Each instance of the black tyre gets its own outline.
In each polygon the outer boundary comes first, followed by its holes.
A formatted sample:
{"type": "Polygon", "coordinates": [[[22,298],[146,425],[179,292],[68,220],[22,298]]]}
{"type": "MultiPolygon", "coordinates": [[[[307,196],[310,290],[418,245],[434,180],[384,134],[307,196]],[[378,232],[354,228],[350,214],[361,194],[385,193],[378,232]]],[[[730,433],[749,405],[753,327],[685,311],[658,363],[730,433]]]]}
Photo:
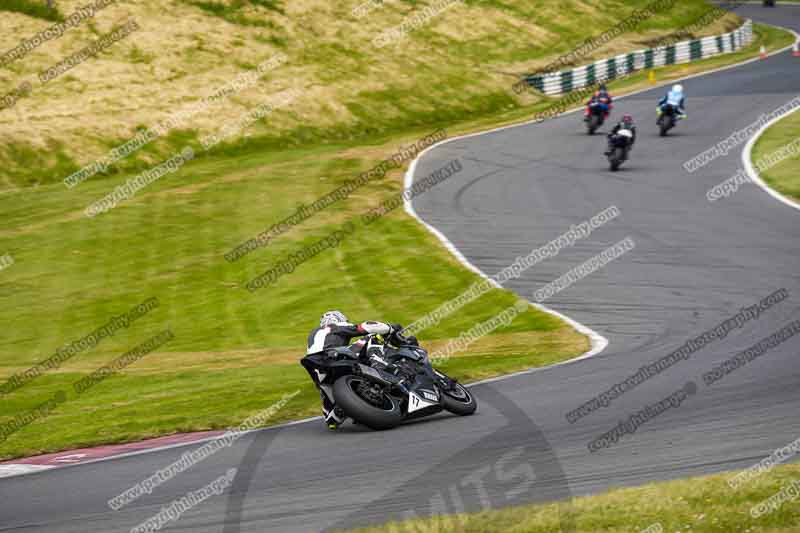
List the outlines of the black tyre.
{"type": "Polygon", "coordinates": [[[624,159],[624,149],[620,147],[616,147],[613,151],[610,158],[610,169],[613,171],[617,171],[624,159]]]}
{"type": "Polygon", "coordinates": [[[463,385],[456,383],[454,389],[449,391],[442,390],[442,402],[445,410],[457,415],[463,416],[473,414],[477,408],[477,404],[472,394],[463,385]]]}
{"type": "Polygon", "coordinates": [[[663,119],[660,123],[660,136],[666,136],[668,131],[674,126],[674,120],[671,116],[663,119]]]}
{"type": "Polygon", "coordinates": [[[372,387],[372,382],[360,376],[348,375],[340,378],[334,383],[333,390],[334,399],[339,407],[344,411],[345,415],[372,429],[379,430],[390,429],[402,423],[403,415],[398,400],[382,391],[378,392],[379,387],[372,387]]]}
{"type": "Polygon", "coordinates": [[[589,135],[593,135],[597,129],[600,125],[601,120],[600,116],[596,115],[592,115],[588,123],[587,127],[589,135]]]}

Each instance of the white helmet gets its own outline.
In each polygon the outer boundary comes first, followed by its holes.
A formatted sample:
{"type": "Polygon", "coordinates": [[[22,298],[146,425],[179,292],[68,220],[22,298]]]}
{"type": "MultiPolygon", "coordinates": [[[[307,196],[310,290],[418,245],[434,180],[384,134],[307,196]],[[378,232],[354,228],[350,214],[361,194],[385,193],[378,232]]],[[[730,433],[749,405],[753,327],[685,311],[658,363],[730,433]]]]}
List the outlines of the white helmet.
{"type": "Polygon", "coordinates": [[[683,92],[683,86],[680,84],[675,84],[672,89],[674,92],[681,93],[683,92]]]}
{"type": "Polygon", "coordinates": [[[323,314],[320,320],[320,327],[324,327],[331,324],[344,323],[348,322],[347,318],[342,312],[335,310],[331,311],[328,311],[323,314]]]}

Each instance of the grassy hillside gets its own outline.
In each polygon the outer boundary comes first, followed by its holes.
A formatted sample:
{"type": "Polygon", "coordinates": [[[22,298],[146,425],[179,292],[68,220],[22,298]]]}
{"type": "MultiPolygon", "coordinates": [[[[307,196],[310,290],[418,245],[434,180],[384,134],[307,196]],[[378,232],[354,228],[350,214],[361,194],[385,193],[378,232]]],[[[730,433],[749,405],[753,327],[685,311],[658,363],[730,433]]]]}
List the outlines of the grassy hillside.
{"type": "MultiPolygon", "coordinates": [[[[453,6],[393,47],[373,48],[370,39],[424,4],[396,0],[357,20],[350,13],[357,3],[238,1],[229,3],[120,1],[0,71],[5,90],[32,79],[32,94],[0,113],[0,214],[0,323],[7,325],[0,340],[0,380],[4,381],[85,336],[147,298],[158,298],[159,306],[121,330],[1,398],[0,424],[8,424],[64,390],[67,401],[0,442],[0,458],[181,431],[232,426],[289,391],[303,390],[273,421],[317,413],[316,394],[298,363],[308,333],[324,309],[340,308],[355,319],[377,318],[407,324],[465,290],[475,281],[429,233],[399,210],[366,227],[359,215],[400,192],[403,169],[395,169],[236,262],[227,262],[222,255],[394,153],[437,128],[447,126],[449,135],[521,119],[548,103],[519,100],[510,89],[515,73],[542,65],[583,38],[582,28],[597,26],[598,33],[644,2],[559,2],[536,7],[524,2],[470,2],[453,6]],[[282,52],[289,60],[252,87],[197,115],[181,127],[71,190],[60,182],[67,174],[130,137],[137,126],[148,127],[208,95],[240,73],[282,52]],[[132,170],[149,169],[188,145],[198,157],[150,184],[108,212],[87,219],[84,209],[133,177],[132,170]],[[337,247],[324,251],[265,289],[249,293],[246,282],[350,221],[354,232],[337,247]],[[141,29],[41,88],[36,74],[134,17],[141,29]],[[175,338],[80,396],[72,393],[72,384],[168,327],[175,338]],[[242,134],[206,153],[199,142],[206,134],[218,134],[256,106],[293,88],[296,99],[242,130],[242,134]]],[[[562,360],[586,351],[588,340],[548,314],[529,310],[442,366],[465,381],[562,360]]],[[[495,289],[419,335],[423,344],[435,349],[516,302],[515,295],[495,289]]],[[[676,30],[708,8],[697,1],[681,0],[669,14],[646,22],[643,35],[624,35],[607,46],[621,49],[676,30]]],[[[0,17],[2,51],[52,23],[14,12],[0,17]]],[[[59,1],[61,16],[68,17],[78,2],[59,1]]],[[[681,66],[660,70],[659,78],[684,72],[681,66]]],[[[718,25],[736,25],[730,17],[718,25]]]]}
{"type": "MultiPolygon", "coordinates": [[[[0,195],[0,207],[12,224],[0,231],[1,249],[9,251],[15,262],[0,272],[0,322],[11,325],[0,341],[0,380],[52,355],[61,346],[76,341],[148,298],[157,297],[160,305],[109,338],[5,396],[0,404],[0,421],[8,421],[65,389],[69,400],[48,416],[13,434],[0,448],[0,456],[106,441],[124,440],[166,433],[232,425],[288,392],[304,388],[276,420],[318,414],[317,395],[298,361],[305,351],[306,336],[327,308],[340,308],[355,319],[383,319],[407,324],[463,291],[477,278],[458,264],[423,227],[398,210],[366,227],[359,216],[399,191],[399,170],[377,191],[358,190],[344,202],[334,204],[275,241],[231,264],[222,255],[292,212],[297,203],[309,204],[340,182],[368,168],[374,150],[392,151],[388,146],[361,148],[351,145],[327,146],[200,161],[157,181],[113,209],[88,220],[82,213],[85,206],[125,180],[90,180],[76,193],[56,184],[0,195]],[[325,250],[271,286],[252,293],[245,288],[247,281],[343,224],[351,220],[356,228],[337,248],[325,250]],[[168,327],[176,338],[80,397],[72,393],[72,383],[168,327]]],[[[586,351],[589,343],[559,319],[531,310],[442,366],[467,380],[563,360],[586,351]]],[[[488,319],[517,301],[513,294],[495,289],[419,336],[425,345],[436,349],[480,321],[488,319]]]]}
{"type": "MultiPolygon", "coordinates": [[[[641,0],[568,0],[545,2],[459,0],[398,42],[378,49],[371,41],[432,2],[393,0],[359,18],[352,12],[364,0],[330,1],[232,0],[120,0],[0,71],[0,96],[28,81],[34,86],[31,95],[18,101],[13,109],[1,110],[0,188],[56,182],[135,134],[137,128],[149,127],[277,53],[286,54],[287,64],[265,75],[258,86],[243,92],[180,125],[187,132],[209,134],[276,93],[294,88],[302,95],[294,104],[247,131],[249,137],[266,137],[272,141],[261,146],[280,147],[374,137],[434,123],[450,122],[506,111],[531,101],[521,101],[509,89],[517,75],[543,65],[557,54],[569,52],[591,32],[598,34],[649,3],[641,0]],[[129,20],[135,20],[141,28],[48,84],[41,84],[36,75],[129,20]]],[[[709,6],[700,0],[677,0],[674,8],[641,23],[636,32],[619,36],[595,52],[597,56],[640,47],[697,19],[709,6]]],[[[0,18],[0,50],[8,50],[52,23],[13,11],[0,18]]],[[[140,168],[161,158],[186,136],[179,133],[171,141],[156,143],[162,150],[144,150],[110,171],[140,168]]],[[[732,14],[700,30],[699,34],[712,34],[737,25],[732,14]]],[[[66,17],[85,2],[81,0],[58,0],[58,11],[66,17]]]]}

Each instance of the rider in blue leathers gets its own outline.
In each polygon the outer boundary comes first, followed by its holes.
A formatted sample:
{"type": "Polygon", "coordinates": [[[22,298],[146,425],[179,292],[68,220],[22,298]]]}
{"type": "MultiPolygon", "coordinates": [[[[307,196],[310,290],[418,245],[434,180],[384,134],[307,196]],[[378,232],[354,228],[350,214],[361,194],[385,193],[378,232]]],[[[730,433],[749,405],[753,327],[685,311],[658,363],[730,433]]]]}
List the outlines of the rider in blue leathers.
{"type": "Polygon", "coordinates": [[[660,117],[662,113],[665,105],[671,105],[677,108],[678,114],[678,118],[681,119],[686,118],[684,106],[685,106],[685,96],[683,90],[683,86],[679,84],[675,84],[672,88],[658,103],[657,112],[660,117]]]}

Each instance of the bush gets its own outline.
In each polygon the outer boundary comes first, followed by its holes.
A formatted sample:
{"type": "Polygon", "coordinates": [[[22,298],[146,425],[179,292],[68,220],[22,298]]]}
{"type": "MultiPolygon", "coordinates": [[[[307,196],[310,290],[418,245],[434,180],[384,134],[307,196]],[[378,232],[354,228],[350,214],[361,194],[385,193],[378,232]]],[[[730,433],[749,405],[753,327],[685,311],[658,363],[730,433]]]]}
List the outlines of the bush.
{"type": "Polygon", "coordinates": [[[46,0],[4,0],[0,5],[0,11],[6,11],[22,13],[34,17],[50,21],[59,22],[64,21],[63,17],[57,8],[48,8],[46,0]]]}

